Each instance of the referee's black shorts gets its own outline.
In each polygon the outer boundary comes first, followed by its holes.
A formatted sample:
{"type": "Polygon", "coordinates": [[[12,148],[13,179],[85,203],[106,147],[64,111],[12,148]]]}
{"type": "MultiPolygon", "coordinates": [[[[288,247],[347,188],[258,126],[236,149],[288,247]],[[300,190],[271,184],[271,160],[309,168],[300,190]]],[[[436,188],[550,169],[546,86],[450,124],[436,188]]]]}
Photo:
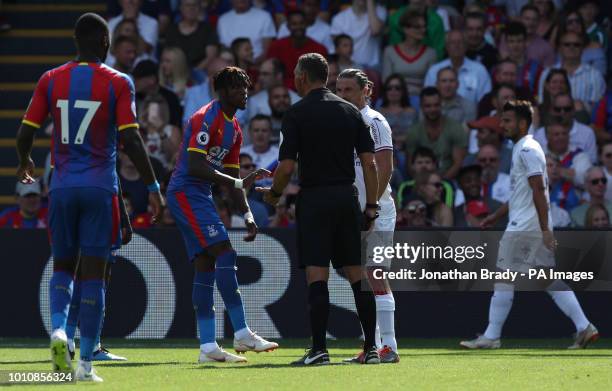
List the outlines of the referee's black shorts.
{"type": "Polygon", "coordinates": [[[298,255],[301,269],[307,266],[329,267],[330,260],[334,268],[340,268],[346,266],[361,265],[361,227],[362,217],[356,192],[352,185],[340,185],[338,186],[325,186],[301,189],[296,204],[298,255]]]}

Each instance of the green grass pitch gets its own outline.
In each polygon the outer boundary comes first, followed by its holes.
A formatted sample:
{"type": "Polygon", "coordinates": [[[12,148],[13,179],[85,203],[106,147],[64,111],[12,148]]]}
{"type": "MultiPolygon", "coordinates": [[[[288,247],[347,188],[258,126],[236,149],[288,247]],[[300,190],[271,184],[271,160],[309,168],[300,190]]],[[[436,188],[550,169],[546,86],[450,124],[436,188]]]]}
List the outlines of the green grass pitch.
{"type": "MultiPolygon", "coordinates": [[[[281,348],[273,353],[246,353],[249,363],[198,365],[198,340],[143,341],[104,340],[113,353],[126,356],[130,361],[121,363],[96,363],[97,371],[105,380],[104,384],[54,385],[20,385],[11,388],[19,390],[68,390],[97,388],[107,390],[149,391],[154,390],[242,390],[246,391],[271,390],[403,390],[612,390],[612,342],[603,340],[585,350],[571,351],[564,349],[572,341],[568,340],[503,340],[503,349],[488,351],[469,351],[458,349],[457,340],[443,339],[403,339],[399,341],[401,360],[399,364],[374,365],[370,366],[341,364],[342,360],[356,353],[360,342],[355,340],[332,341],[329,345],[332,365],[321,367],[294,368],[287,364],[303,354],[307,340],[280,340],[281,348]]],[[[47,342],[43,340],[0,339],[0,370],[46,370],[50,368],[47,342]]],[[[231,346],[231,341],[222,341],[221,346],[231,346]]]]}

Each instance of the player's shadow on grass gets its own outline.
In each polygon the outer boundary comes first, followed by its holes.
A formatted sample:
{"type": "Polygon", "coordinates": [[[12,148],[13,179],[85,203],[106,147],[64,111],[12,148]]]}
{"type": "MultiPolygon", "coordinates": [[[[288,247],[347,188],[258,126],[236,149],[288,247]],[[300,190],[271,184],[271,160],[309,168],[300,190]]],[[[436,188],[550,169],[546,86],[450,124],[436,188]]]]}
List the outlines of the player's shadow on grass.
{"type": "Polygon", "coordinates": [[[349,364],[338,362],[332,362],[332,363],[325,365],[308,366],[308,365],[301,366],[293,365],[289,363],[265,363],[249,365],[248,363],[242,364],[237,363],[237,364],[230,366],[209,365],[203,364],[195,367],[189,368],[196,370],[221,370],[219,369],[228,370],[253,369],[266,368],[264,369],[287,368],[293,368],[297,369],[306,368],[317,368],[333,366],[338,366],[349,365],[349,364]]]}
{"type": "Polygon", "coordinates": [[[436,356],[459,356],[464,357],[471,356],[494,357],[503,357],[546,358],[546,357],[562,359],[563,358],[577,358],[581,357],[598,358],[608,358],[612,357],[612,354],[602,354],[593,349],[592,352],[584,352],[580,354],[570,353],[566,354],[559,352],[552,352],[512,353],[491,352],[491,350],[483,351],[473,351],[459,350],[455,352],[426,353],[408,354],[404,354],[401,356],[409,358],[409,357],[416,358],[427,356],[435,357],[436,356]]]}
{"type": "Polygon", "coordinates": [[[26,360],[22,361],[0,361],[0,365],[9,365],[28,364],[40,364],[49,363],[49,360],[45,360],[29,361],[26,360]]]}
{"type": "Polygon", "coordinates": [[[103,367],[148,367],[152,366],[173,365],[184,365],[185,362],[174,361],[168,362],[153,362],[149,363],[145,362],[130,362],[109,361],[105,362],[97,362],[96,365],[101,363],[103,367]]]}

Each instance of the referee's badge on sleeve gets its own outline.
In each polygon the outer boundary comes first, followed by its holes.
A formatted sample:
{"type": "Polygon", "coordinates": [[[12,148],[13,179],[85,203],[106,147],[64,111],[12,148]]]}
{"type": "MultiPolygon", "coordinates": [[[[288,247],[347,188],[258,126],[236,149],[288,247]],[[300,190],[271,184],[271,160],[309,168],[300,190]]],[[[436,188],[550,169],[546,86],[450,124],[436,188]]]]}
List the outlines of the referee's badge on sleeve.
{"type": "Polygon", "coordinates": [[[202,131],[197,134],[196,139],[199,145],[206,146],[209,142],[209,136],[207,132],[202,131]]]}

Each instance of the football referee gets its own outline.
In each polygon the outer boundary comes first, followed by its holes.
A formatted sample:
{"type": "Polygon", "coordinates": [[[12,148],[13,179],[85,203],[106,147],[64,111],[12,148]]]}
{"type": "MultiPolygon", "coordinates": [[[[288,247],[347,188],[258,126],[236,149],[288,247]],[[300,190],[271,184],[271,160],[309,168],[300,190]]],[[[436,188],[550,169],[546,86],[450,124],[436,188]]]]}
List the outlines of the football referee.
{"type": "Polygon", "coordinates": [[[374,156],[374,144],[367,126],[357,108],[325,88],[328,74],[328,64],[322,55],[310,53],[301,56],[295,69],[295,86],[302,100],[291,107],[284,117],[282,124],[282,141],[279,153],[279,162],[271,188],[258,188],[269,204],[276,205],[298,162],[300,189],[296,205],[298,252],[301,267],[305,268],[308,287],[309,312],[312,336],[312,347],[295,365],[329,364],[329,355],[326,349],[326,335],[329,307],[328,281],[330,259],[334,268],[342,268],[353,290],[357,311],[365,335],[363,363],[372,364],[380,362],[375,343],[376,306],[373,294],[367,282],[362,280],[364,275],[361,264],[360,243],[360,231],[364,226],[367,230],[377,216],[377,172],[374,156]],[[366,208],[362,214],[353,185],[355,179],[354,156],[356,151],[361,161],[366,188],[366,208]]]}

